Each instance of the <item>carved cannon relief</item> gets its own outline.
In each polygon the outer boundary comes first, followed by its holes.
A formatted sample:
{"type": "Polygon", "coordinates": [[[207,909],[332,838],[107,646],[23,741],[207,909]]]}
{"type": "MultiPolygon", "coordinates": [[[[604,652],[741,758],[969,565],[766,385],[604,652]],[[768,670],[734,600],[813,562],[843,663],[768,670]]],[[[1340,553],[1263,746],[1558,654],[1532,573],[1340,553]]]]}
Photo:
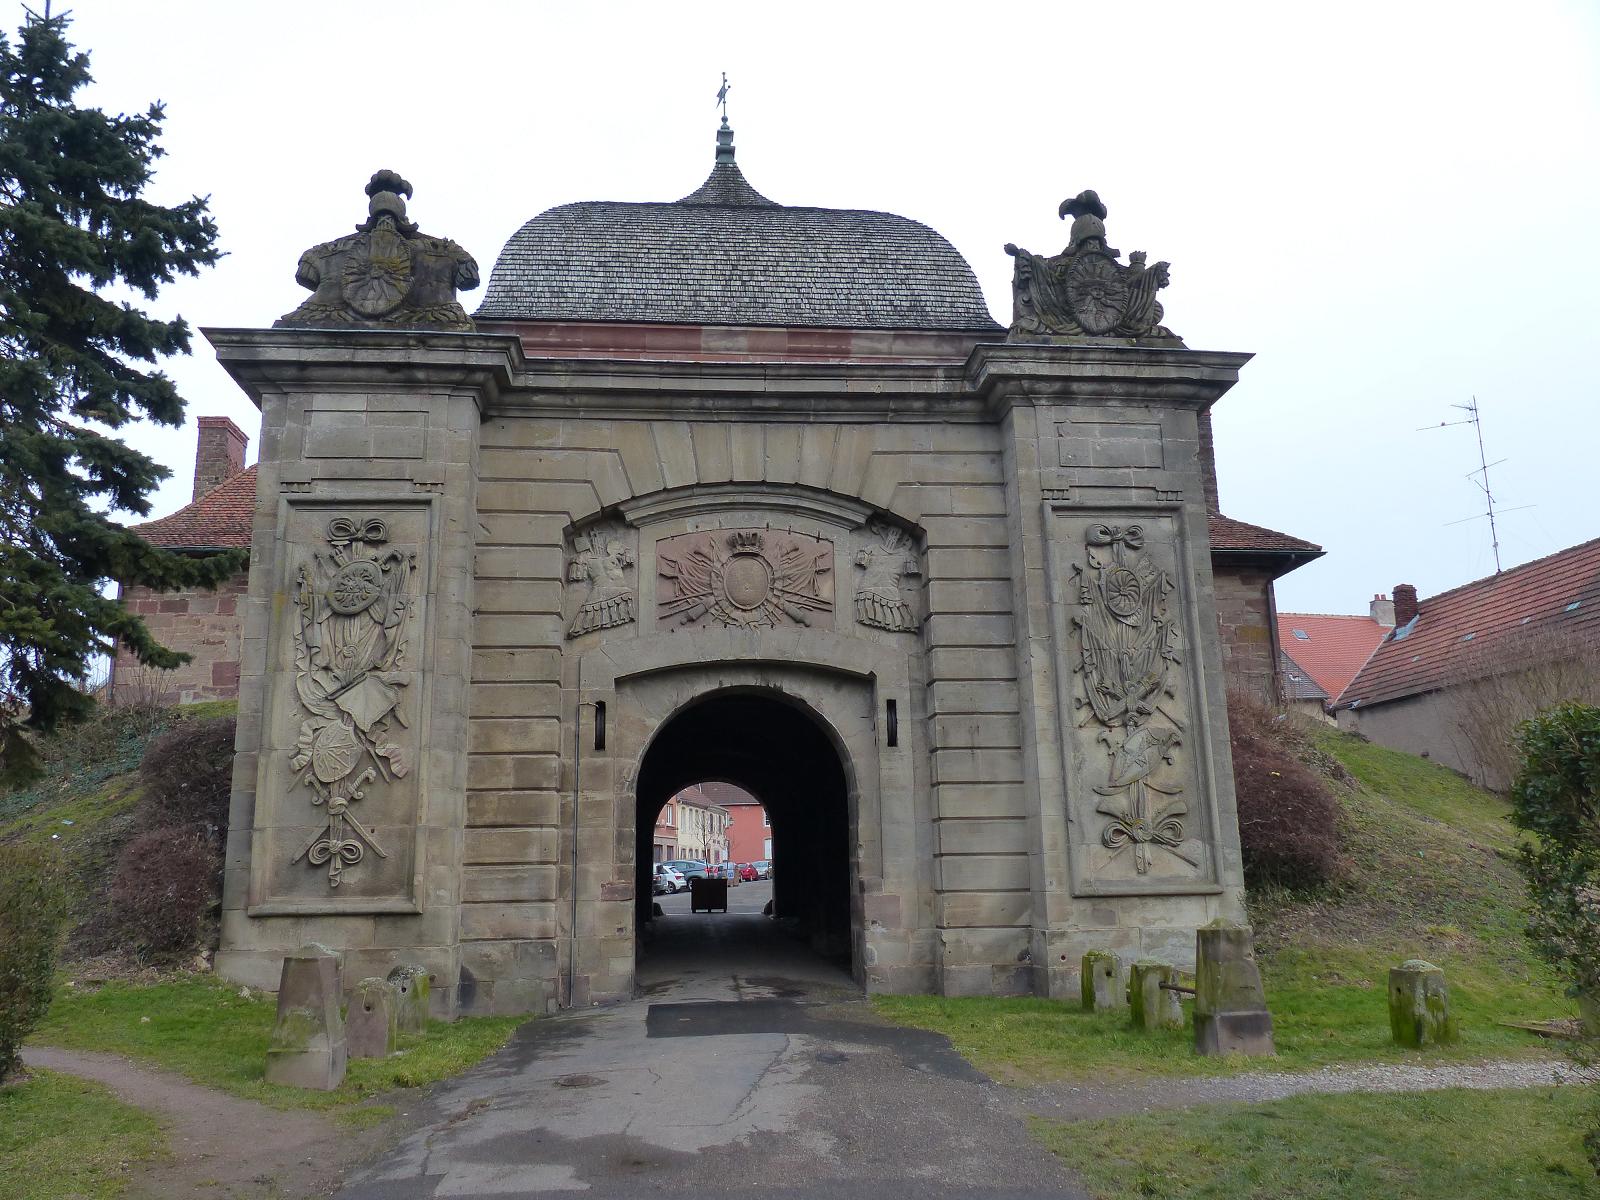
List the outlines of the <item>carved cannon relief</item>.
{"type": "Polygon", "coordinates": [[[683,534],[665,538],[656,542],[657,616],[662,624],[688,626],[711,622],[734,628],[797,626],[831,628],[834,614],[833,543],[807,534],[768,529],[742,528],[683,534]]]}

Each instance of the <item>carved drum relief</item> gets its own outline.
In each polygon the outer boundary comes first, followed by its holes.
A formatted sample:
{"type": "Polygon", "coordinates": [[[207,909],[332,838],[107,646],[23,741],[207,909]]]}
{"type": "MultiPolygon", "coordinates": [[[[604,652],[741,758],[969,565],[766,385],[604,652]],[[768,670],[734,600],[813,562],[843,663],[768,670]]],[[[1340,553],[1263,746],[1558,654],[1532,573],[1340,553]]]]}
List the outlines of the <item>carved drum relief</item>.
{"type": "Polygon", "coordinates": [[[1213,890],[1210,791],[1203,731],[1194,729],[1197,667],[1187,653],[1190,605],[1174,517],[1163,514],[1119,516],[1115,519],[1075,518],[1057,512],[1052,548],[1057,554],[1059,629],[1066,637],[1062,655],[1069,827],[1074,859],[1074,889],[1083,894],[1213,890]]]}
{"type": "Polygon", "coordinates": [[[669,626],[693,626],[713,623],[735,628],[769,628],[790,626],[832,629],[834,621],[834,543],[812,535],[767,528],[739,528],[680,534],[656,541],[656,612],[659,623],[669,626]]]}

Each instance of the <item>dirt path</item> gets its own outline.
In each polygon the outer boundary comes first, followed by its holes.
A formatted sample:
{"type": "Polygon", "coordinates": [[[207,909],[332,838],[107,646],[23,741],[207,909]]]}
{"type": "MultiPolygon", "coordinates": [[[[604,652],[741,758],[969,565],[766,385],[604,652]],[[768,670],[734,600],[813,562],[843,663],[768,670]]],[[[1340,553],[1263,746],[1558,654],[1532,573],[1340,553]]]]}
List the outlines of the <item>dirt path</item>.
{"type": "Polygon", "coordinates": [[[1581,1069],[1566,1063],[1536,1060],[1515,1060],[1465,1063],[1332,1066],[1305,1073],[1259,1073],[1183,1078],[1144,1079],[1125,1082],[1098,1081],[1081,1085],[1053,1084],[1026,1088],[1027,1106],[1035,1115],[1064,1120],[1087,1120],[1214,1103],[1260,1103],[1305,1094],[1339,1094],[1357,1092],[1411,1092],[1458,1088],[1489,1090],[1600,1082],[1600,1071],[1581,1069]]]}
{"type": "Polygon", "coordinates": [[[338,1125],[330,1115],[279,1110],[189,1082],[176,1074],[136,1063],[119,1055],[30,1046],[22,1054],[27,1066],[65,1073],[103,1084],[124,1101],[159,1117],[168,1135],[171,1157],[141,1167],[132,1177],[129,1194],[134,1197],[167,1198],[183,1196],[246,1198],[325,1195],[332,1191],[340,1176],[389,1140],[387,1126],[356,1132],[338,1125]]]}

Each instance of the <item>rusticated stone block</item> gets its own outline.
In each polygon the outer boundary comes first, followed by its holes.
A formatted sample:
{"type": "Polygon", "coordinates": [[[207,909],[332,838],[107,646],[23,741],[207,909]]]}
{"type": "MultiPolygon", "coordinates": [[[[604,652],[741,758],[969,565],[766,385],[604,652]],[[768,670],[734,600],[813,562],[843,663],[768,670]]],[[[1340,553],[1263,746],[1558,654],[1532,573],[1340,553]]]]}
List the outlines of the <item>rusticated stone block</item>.
{"type": "Polygon", "coordinates": [[[398,1033],[424,1033],[427,1027],[431,978],[426,969],[416,965],[400,965],[389,971],[387,981],[393,988],[398,1033]]]}
{"type": "Polygon", "coordinates": [[[1219,919],[1196,930],[1195,1053],[1210,1056],[1230,1054],[1270,1055],[1275,1053],[1271,1020],[1253,950],[1251,928],[1219,919]]]}
{"type": "Polygon", "coordinates": [[[1105,951],[1092,950],[1084,954],[1082,961],[1081,992],[1084,1011],[1112,1011],[1126,1006],[1126,976],[1123,963],[1115,954],[1105,951]]]}
{"type": "Polygon", "coordinates": [[[359,982],[354,989],[347,1009],[346,1032],[348,1055],[352,1058],[386,1058],[395,1051],[397,1036],[397,1010],[394,987],[385,979],[370,977],[359,982]]]}
{"type": "Polygon", "coordinates": [[[1409,960],[1389,972],[1389,1016],[1393,1040],[1399,1045],[1419,1048],[1431,1045],[1452,1043],[1458,1040],[1458,1026],[1449,1009],[1448,990],[1443,969],[1423,960],[1409,960]]]}
{"type": "Polygon", "coordinates": [[[319,1090],[334,1090],[344,1078],[347,1062],[347,1044],[340,1009],[341,990],[338,958],[318,946],[306,946],[285,956],[279,984],[276,1020],[267,1052],[266,1078],[269,1083],[319,1090]]]}
{"type": "Polygon", "coordinates": [[[1169,964],[1147,959],[1132,964],[1129,992],[1132,1020],[1135,1027],[1149,1030],[1175,1028],[1183,1028],[1184,1018],[1178,993],[1163,985],[1172,985],[1175,981],[1176,969],[1169,964]]]}

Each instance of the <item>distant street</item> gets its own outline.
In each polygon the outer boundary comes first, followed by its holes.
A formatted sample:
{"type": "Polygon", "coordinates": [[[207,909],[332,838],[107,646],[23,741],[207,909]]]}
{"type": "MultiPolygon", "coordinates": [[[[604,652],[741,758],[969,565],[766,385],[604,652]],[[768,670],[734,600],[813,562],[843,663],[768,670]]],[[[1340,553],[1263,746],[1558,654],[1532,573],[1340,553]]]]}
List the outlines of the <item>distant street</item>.
{"type": "Polygon", "coordinates": [[[881,1023],[849,976],[786,936],[759,911],[772,895],[769,881],[732,888],[728,914],[690,914],[688,893],[658,897],[663,913],[644,939],[639,971],[640,998],[624,1005],[531,1022],[507,1050],[441,1087],[419,1115],[420,1125],[337,1194],[347,1200],[583,1194],[595,1199],[739,1194],[798,1200],[926,1200],[1048,1198],[1086,1200],[1054,1159],[1030,1140],[1014,1096],[973,1069],[940,1036],[881,1023]]]}

